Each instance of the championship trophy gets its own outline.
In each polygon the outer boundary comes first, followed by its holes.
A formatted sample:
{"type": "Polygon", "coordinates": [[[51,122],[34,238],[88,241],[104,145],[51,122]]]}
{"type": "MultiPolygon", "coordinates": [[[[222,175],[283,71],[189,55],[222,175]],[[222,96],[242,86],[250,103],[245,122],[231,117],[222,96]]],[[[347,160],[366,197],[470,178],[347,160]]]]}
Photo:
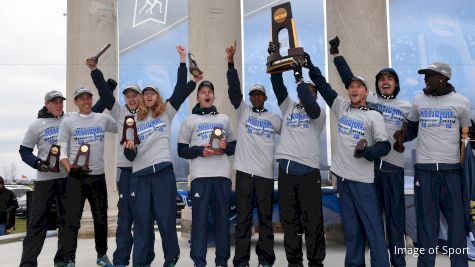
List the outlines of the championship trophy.
{"type": "Polygon", "coordinates": [[[197,76],[201,75],[203,73],[199,68],[197,64],[196,60],[192,54],[190,53],[188,53],[189,65],[190,63],[189,71],[192,75],[196,77],[197,76]]]}
{"type": "Polygon", "coordinates": [[[272,35],[272,39],[269,45],[267,61],[267,73],[274,74],[283,72],[292,69],[292,65],[295,61],[300,62],[305,62],[305,53],[302,47],[298,47],[298,43],[296,33],[295,22],[292,16],[291,6],[290,1],[277,6],[272,7],[272,26],[271,31],[272,35]],[[289,40],[289,44],[288,55],[281,56],[279,51],[280,45],[278,38],[278,34],[283,29],[287,29],[289,40]]]}
{"type": "Polygon", "coordinates": [[[133,136],[134,144],[136,145],[140,144],[140,141],[138,135],[136,126],[136,122],[133,115],[129,115],[125,116],[123,127],[123,132],[122,139],[120,143],[122,145],[130,139],[127,138],[127,134],[128,130],[132,130],[133,132],[133,136]]]}
{"type": "Polygon", "coordinates": [[[48,171],[58,173],[60,172],[59,167],[59,166],[60,146],[58,145],[53,144],[50,149],[46,159],[45,163],[48,167],[48,171]]]}
{"type": "Polygon", "coordinates": [[[366,139],[362,139],[356,144],[354,152],[354,157],[359,158],[363,156],[364,151],[366,148],[367,144],[367,140],[366,139]]]}
{"type": "Polygon", "coordinates": [[[216,152],[220,152],[219,151],[223,152],[219,145],[220,141],[220,140],[224,138],[223,130],[221,128],[217,127],[215,127],[212,132],[209,143],[210,147],[209,148],[216,152]]]}
{"type": "Polygon", "coordinates": [[[88,163],[89,163],[90,149],[90,145],[88,144],[81,144],[76,156],[74,162],[71,167],[73,169],[77,169],[81,168],[83,172],[89,172],[88,163]],[[81,156],[84,156],[85,158],[84,163],[81,165],[79,165],[79,160],[81,156]]]}
{"type": "Polygon", "coordinates": [[[407,130],[408,125],[407,120],[404,120],[402,124],[401,130],[399,135],[397,137],[396,141],[393,145],[393,149],[398,152],[402,154],[405,150],[404,143],[405,136],[407,135],[407,130]]]}
{"type": "Polygon", "coordinates": [[[99,57],[103,55],[101,54],[105,54],[104,53],[111,45],[110,43],[108,44],[102,48],[96,56],[90,57],[91,61],[92,59],[97,65],[99,57]]]}

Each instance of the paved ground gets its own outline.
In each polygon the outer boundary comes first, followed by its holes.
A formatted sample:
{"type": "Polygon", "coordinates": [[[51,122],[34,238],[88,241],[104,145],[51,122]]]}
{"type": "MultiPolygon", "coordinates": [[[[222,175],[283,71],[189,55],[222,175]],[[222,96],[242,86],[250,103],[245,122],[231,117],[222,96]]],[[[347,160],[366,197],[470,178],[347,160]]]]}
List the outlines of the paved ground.
{"type": "MultiPolygon", "coordinates": [[[[10,242],[12,243],[0,244],[0,266],[5,267],[17,267],[21,258],[22,242],[10,242]]],[[[93,239],[80,239],[78,245],[77,258],[77,262],[76,266],[81,267],[88,267],[95,266],[95,258],[94,243],[93,239]]],[[[344,263],[345,249],[344,245],[335,243],[327,243],[327,256],[324,262],[326,266],[343,266],[344,263]]],[[[57,237],[51,237],[46,239],[43,250],[38,260],[39,267],[48,266],[52,266],[53,259],[56,247],[57,237]]],[[[285,253],[283,246],[283,234],[276,234],[275,248],[277,260],[274,267],[286,267],[285,253]]],[[[191,267],[194,265],[189,257],[190,249],[186,238],[179,238],[181,250],[181,259],[176,266],[191,267]]],[[[156,240],[155,246],[156,258],[151,266],[157,267],[162,266],[163,262],[162,255],[162,248],[160,240],[156,240]]],[[[437,266],[445,267],[450,266],[449,259],[446,255],[438,255],[436,265],[437,266]]],[[[254,252],[254,247],[258,236],[254,234],[251,261],[251,266],[257,266],[257,259],[254,252]]],[[[208,266],[214,266],[214,248],[209,248],[207,256],[208,266]]],[[[109,250],[108,255],[112,260],[112,254],[115,247],[115,238],[109,238],[109,250]]],[[[407,256],[407,266],[416,266],[416,258],[412,256],[407,256]]],[[[470,266],[475,267],[475,263],[471,261],[470,266]]],[[[232,259],[234,247],[231,250],[231,257],[232,259]]],[[[369,259],[367,254],[367,264],[369,267],[369,259]]],[[[231,261],[228,263],[231,265],[231,261]]]]}

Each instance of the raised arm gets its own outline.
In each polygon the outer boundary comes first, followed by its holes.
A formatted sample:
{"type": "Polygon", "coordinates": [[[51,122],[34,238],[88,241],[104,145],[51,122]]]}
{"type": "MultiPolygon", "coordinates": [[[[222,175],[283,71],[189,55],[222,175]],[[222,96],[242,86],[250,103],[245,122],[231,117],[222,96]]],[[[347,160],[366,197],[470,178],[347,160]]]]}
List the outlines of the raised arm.
{"type": "Polygon", "coordinates": [[[236,110],[240,105],[243,98],[243,94],[242,94],[240,82],[237,71],[234,66],[234,56],[236,49],[236,39],[233,44],[226,48],[226,52],[228,63],[227,77],[228,85],[228,95],[232,104],[236,110]]]}
{"type": "Polygon", "coordinates": [[[345,88],[347,88],[347,84],[350,79],[354,76],[349,65],[348,64],[346,60],[343,56],[336,56],[334,59],[334,63],[337,70],[342,81],[345,86],[345,88]]]}
{"type": "Polygon", "coordinates": [[[309,76],[312,81],[315,85],[317,89],[317,90],[322,96],[326,102],[329,107],[331,107],[332,106],[334,101],[338,95],[336,91],[331,88],[330,84],[328,84],[325,78],[321,73],[321,72],[318,67],[313,67],[315,68],[309,69],[309,76]]]}
{"type": "Polygon", "coordinates": [[[178,110],[182,104],[195,88],[194,86],[187,85],[187,80],[186,57],[186,48],[181,45],[177,45],[176,48],[177,51],[180,56],[180,64],[177,73],[177,81],[173,92],[169,100],[168,100],[171,104],[175,110],[178,110]]]}
{"type": "Polygon", "coordinates": [[[90,68],[91,72],[91,77],[96,88],[97,88],[100,98],[93,107],[93,112],[100,113],[106,108],[111,110],[116,100],[114,96],[111,88],[104,78],[103,74],[97,67],[97,62],[90,58],[86,58],[86,65],[90,68]]]}
{"type": "Polygon", "coordinates": [[[308,116],[312,119],[317,119],[320,115],[321,110],[315,98],[310,91],[307,83],[303,82],[299,84],[297,88],[298,96],[308,116]]]}
{"type": "Polygon", "coordinates": [[[338,49],[340,42],[340,41],[337,35],[336,37],[329,41],[330,47],[330,53],[333,57],[334,60],[333,60],[341,79],[346,89],[347,82],[354,76],[352,72],[350,67],[346,61],[344,57],[339,54],[339,49],[338,49]]]}
{"type": "Polygon", "coordinates": [[[278,105],[282,104],[287,97],[288,96],[288,92],[286,87],[283,81],[282,73],[277,73],[279,74],[271,74],[271,82],[274,93],[276,96],[278,103],[278,105]]]}

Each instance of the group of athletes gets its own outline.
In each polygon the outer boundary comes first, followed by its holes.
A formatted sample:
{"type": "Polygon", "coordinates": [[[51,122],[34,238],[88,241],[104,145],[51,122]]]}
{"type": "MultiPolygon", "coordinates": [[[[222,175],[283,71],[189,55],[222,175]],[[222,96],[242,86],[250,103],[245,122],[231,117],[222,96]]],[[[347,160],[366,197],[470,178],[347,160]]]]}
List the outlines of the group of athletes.
{"type": "MultiPolygon", "coordinates": [[[[336,177],[346,248],[345,266],[365,266],[365,247],[368,240],[372,266],[406,266],[405,255],[397,249],[405,247],[404,154],[393,148],[395,142],[417,140],[414,186],[417,220],[417,245],[427,251],[437,246],[440,210],[448,221],[448,246],[464,252],[450,256],[451,266],[467,266],[466,239],[462,193],[460,154],[460,127],[471,127],[471,107],[468,99],[456,92],[450,83],[451,69],[447,64],[436,62],[418,72],[424,75],[425,87],[422,93],[416,96],[412,105],[397,97],[400,91],[399,76],[393,68],[384,68],[376,74],[375,94],[363,78],[354,75],[346,61],[338,52],[339,40],[334,38],[330,43],[330,51],[349,98],[339,96],[312,61],[309,54],[292,66],[297,86],[298,99],[290,98],[281,73],[269,75],[281,114],[270,113],[264,106],[268,96],[263,84],[255,84],[249,88],[249,105],[244,99],[238,74],[234,66],[235,43],[226,48],[228,95],[238,117],[237,132],[233,131],[229,117],[219,112],[214,105],[215,91],[213,83],[203,79],[203,73],[187,81],[186,48],[180,45],[176,47],[180,60],[175,87],[171,96],[166,101],[157,86],[126,85],[122,90],[126,105],[121,105],[114,96],[115,81],[105,79],[94,58],[87,58],[86,63],[100,98],[93,106],[93,92],[84,86],[76,89],[72,95],[79,112],[67,113],[63,111],[64,96],[58,91],[48,91],[36,120],[30,124],[19,151],[24,162],[38,170],[20,266],[36,266],[45,238],[51,205],[55,203],[59,215],[57,252],[54,258],[54,267],[75,267],[78,232],[85,201],[90,203],[93,219],[98,266],[128,266],[132,255],[133,266],[150,266],[154,258],[154,226],[156,222],[161,237],[165,267],[177,266],[180,252],[176,229],[176,186],[169,141],[171,123],[179,108],[196,87],[196,104],[181,126],[178,142],[178,156],[190,160],[192,212],[191,248],[190,256],[196,267],[206,266],[208,210],[211,202],[215,203],[216,247],[215,266],[226,266],[230,257],[229,212],[231,193],[231,169],[236,170],[237,221],[233,265],[237,267],[249,266],[252,229],[253,202],[257,206],[259,239],[255,248],[260,267],[272,266],[275,261],[272,215],[272,200],[274,189],[274,160],[278,163],[279,213],[284,235],[284,247],[289,267],[303,266],[302,240],[305,236],[308,266],[323,266],[326,251],[322,212],[319,138],[326,121],[324,109],[317,102],[317,91],[321,95],[338,121],[335,146],[332,157],[331,173],[336,177]],[[131,139],[118,146],[118,215],[115,250],[112,264],[107,255],[107,193],[104,169],[104,141],[106,132],[117,133],[121,141],[126,116],[132,116],[135,120],[139,143],[131,139]],[[60,172],[52,172],[46,159],[52,145],[60,145],[60,172]],[[83,144],[89,144],[89,168],[78,167],[74,162],[83,144]],[[209,144],[215,128],[223,134],[215,148],[209,144]],[[307,68],[311,81],[304,82],[301,68],[307,68]],[[101,113],[109,109],[109,115],[101,113]]],[[[419,254],[418,266],[434,266],[436,253],[419,254]]]]}

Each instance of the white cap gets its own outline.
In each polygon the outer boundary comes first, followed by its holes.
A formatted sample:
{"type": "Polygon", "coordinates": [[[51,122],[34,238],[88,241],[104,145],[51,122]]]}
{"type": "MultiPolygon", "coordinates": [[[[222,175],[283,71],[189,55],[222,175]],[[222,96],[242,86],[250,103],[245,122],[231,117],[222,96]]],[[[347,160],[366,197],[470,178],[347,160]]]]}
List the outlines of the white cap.
{"type": "Polygon", "coordinates": [[[265,95],[266,95],[266,91],[265,87],[261,84],[255,84],[253,85],[252,85],[249,91],[249,94],[250,96],[253,91],[259,91],[263,93],[265,95]]]}
{"type": "Polygon", "coordinates": [[[91,96],[93,95],[91,90],[89,88],[85,87],[80,87],[76,89],[73,93],[73,98],[75,99],[80,95],[86,93],[90,94],[91,96]]]}

